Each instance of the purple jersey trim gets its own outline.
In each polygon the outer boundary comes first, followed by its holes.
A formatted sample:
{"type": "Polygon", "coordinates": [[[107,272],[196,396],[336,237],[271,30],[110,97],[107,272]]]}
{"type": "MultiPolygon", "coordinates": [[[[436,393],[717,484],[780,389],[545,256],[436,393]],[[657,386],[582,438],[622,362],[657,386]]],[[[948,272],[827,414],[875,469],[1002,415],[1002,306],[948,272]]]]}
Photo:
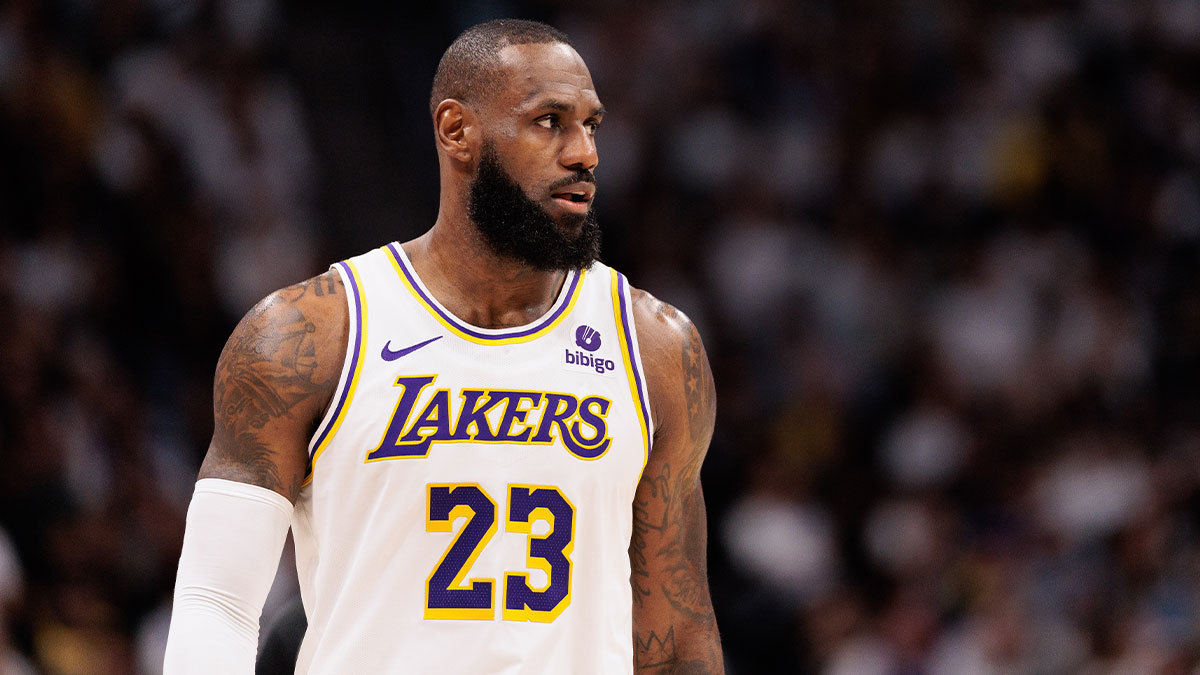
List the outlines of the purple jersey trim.
{"type": "Polygon", "coordinates": [[[336,263],[340,268],[350,283],[352,292],[351,296],[354,300],[355,323],[356,327],[351,365],[349,370],[333,413],[321,430],[309,453],[310,461],[308,472],[313,472],[311,463],[313,454],[319,449],[342,413],[360,361],[363,329],[363,315],[361,305],[361,298],[358,283],[349,265],[344,262],[336,263]]]}
{"type": "Polygon", "coordinates": [[[632,336],[634,328],[632,313],[626,303],[626,280],[624,275],[617,271],[617,289],[622,319],[623,337],[633,372],[638,394],[638,401],[643,414],[643,430],[646,438],[647,452],[648,458],[652,445],[652,439],[650,433],[650,413],[643,382],[643,377],[639,368],[639,355],[636,351],[632,336]]]}
{"type": "Polygon", "coordinates": [[[442,309],[438,303],[426,293],[415,274],[409,267],[406,259],[398,250],[395,242],[386,245],[411,287],[420,297],[425,305],[439,316],[462,332],[474,338],[484,340],[498,340],[525,337],[536,333],[553,324],[569,305],[580,279],[580,273],[576,270],[569,271],[569,283],[558,299],[554,311],[533,326],[511,329],[507,332],[482,332],[442,309]]]}

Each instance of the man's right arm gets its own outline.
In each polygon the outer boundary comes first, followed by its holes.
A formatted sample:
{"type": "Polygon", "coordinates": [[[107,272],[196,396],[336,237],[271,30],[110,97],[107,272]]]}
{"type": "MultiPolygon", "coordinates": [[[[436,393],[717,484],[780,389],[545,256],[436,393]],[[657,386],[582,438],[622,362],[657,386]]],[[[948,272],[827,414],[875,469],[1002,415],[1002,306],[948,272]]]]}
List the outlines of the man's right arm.
{"type": "Polygon", "coordinates": [[[243,318],[223,348],[214,382],[214,432],[191,503],[180,562],[163,673],[253,673],[261,608],[273,580],[295,500],[308,468],[307,442],[334,395],[345,355],[348,327],[346,292],[338,273],[330,272],[276,292],[264,299],[243,318]]]}

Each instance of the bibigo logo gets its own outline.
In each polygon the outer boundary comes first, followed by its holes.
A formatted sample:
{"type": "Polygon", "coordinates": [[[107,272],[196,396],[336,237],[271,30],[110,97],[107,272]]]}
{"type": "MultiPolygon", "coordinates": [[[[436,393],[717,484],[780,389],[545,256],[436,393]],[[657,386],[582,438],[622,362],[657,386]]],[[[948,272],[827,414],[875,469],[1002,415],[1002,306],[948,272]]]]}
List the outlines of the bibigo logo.
{"type": "Polygon", "coordinates": [[[595,352],[601,345],[601,338],[599,332],[587,325],[579,325],[575,332],[575,340],[577,345],[581,348],[589,352],[595,352]]]}
{"type": "MultiPolygon", "coordinates": [[[[615,363],[610,359],[606,359],[578,350],[573,353],[570,349],[565,349],[565,364],[570,365],[577,365],[591,368],[600,374],[615,370],[615,363]]],[[[587,325],[579,325],[575,332],[575,341],[577,346],[588,352],[594,352],[600,348],[602,342],[599,332],[587,325]]]]}

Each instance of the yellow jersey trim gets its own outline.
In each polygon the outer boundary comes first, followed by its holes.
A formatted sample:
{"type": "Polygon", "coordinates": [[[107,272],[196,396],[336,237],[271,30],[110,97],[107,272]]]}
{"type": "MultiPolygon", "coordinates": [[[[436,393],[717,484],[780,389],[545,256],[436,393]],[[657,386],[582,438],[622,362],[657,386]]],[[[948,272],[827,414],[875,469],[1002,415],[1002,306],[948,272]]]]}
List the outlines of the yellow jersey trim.
{"type": "Polygon", "coordinates": [[[309,461],[308,472],[300,487],[312,483],[315,467],[315,463],[336,434],[352,402],[363,367],[366,345],[367,307],[357,268],[349,260],[338,264],[345,275],[356,300],[356,322],[357,328],[354,338],[357,348],[354,354],[347,383],[336,403],[337,407],[333,419],[318,438],[317,444],[309,461]]]}
{"type": "Polygon", "coordinates": [[[423,306],[434,318],[453,334],[472,343],[484,345],[502,345],[528,342],[551,332],[571,313],[581,293],[586,274],[585,270],[569,272],[565,281],[566,291],[556,300],[554,308],[549,314],[533,324],[497,332],[488,332],[465,323],[440,306],[426,291],[404,256],[398,244],[393,243],[384,247],[388,253],[388,258],[404,286],[419,304],[423,306]]]}

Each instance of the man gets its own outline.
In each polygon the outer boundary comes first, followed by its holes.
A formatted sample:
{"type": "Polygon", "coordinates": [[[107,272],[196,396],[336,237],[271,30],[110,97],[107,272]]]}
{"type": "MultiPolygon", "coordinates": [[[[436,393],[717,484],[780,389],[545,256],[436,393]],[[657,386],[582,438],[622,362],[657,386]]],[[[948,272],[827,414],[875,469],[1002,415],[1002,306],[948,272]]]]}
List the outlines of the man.
{"type": "Polygon", "coordinates": [[[597,261],[599,233],[594,216],[596,133],[604,114],[585,64],[564,35],[544,24],[504,19],[470,28],[446,51],[436,73],[431,100],[442,187],[438,219],[426,234],[337,264],[323,275],[270,295],[243,318],[220,355],[214,386],[215,430],[188,515],[166,660],[166,673],[251,673],[261,610],[289,524],[294,534],[303,601],[309,625],[296,667],[298,673],[517,673],[722,672],[721,651],[706,579],[706,519],[698,474],[713,430],[715,403],[711,374],[699,336],[688,319],[597,261]]]}

